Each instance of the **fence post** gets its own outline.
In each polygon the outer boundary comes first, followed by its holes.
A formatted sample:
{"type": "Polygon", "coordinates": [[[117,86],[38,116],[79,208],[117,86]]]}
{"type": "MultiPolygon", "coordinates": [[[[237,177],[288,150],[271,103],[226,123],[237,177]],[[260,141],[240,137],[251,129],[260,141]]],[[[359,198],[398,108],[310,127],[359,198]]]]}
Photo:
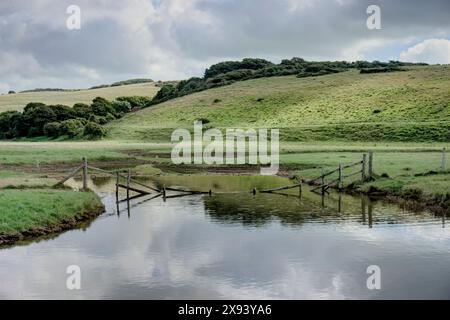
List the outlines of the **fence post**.
{"type": "Polygon", "coordinates": [[[302,181],[300,178],[299,185],[299,196],[301,199],[302,195],[302,181]]]}
{"type": "Polygon", "coordinates": [[[88,190],[88,165],[87,158],[83,157],[82,162],[83,160],[83,189],[84,191],[88,190]]]}
{"type": "Polygon", "coordinates": [[[371,178],[373,177],[373,151],[369,151],[369,159],[368,170],[369,172],[368,177],[371,178]]]}
{"type": "Polygon", "coordinates": [[[446,172],[446,148],[443,148],[442,152],[442,156],[441,165],[442,172],[446,172]]]}
{"type": "Polygon", "coordinates": [[[322,187],[321,190],[323,196],[325,193],[325,181],[324,172],[324,168],[321,168],[321,185],[322,187]]]}
{"type": "Polygon", "coordinates": [[[366,173],[367,159],[367,155],[365,154],[363,154],[362,167],[362,176],[361,176],[363,183],[366,179],[366,173]]]}
{"type": "Polygon", "coordinates": [[[116,199],[118,202],[119,194],[119,173],[120,172],[116,171],[116,199]]]}
{"type": "Polygon", "coordinates": [[[129,190],[131,179],[131,174],[130,170],[128,170],[127,181],[127,198],[129,201],[130,195],[130,188],[129,190]]]}
{"type": "Polygon", "coordinates": [[[342,191],[343,187],[343,177],[342,166],[343,165],[339,164],[339,177],[338,188],[340,192],[342,191]]]}

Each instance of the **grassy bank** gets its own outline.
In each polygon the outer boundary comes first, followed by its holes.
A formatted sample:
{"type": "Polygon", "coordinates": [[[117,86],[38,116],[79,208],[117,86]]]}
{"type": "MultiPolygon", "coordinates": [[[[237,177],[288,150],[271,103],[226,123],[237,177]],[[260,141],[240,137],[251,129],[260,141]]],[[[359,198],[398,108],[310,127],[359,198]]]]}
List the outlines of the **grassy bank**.
{"type": "Polygon", "coordinates": [[[0,190],[0,244],[6,244],[34,237],[62,231],[72,228],[79,222],[99,215],[104,209],[103,205],[96,194],[89,192],[77,192],[61,190],[40,189],[26,190],[0,190]]]}
{"type": "Polygon", "coordinates": [[[258,79],[238,82],[228,86],[208,90],[172,100],[127,116],[108,125],[110,140],[125,139],[141,141],[168,141],[174,128],[192,128],[193,122],[198,119],[208,120],[208,127],[225,128],[229,127],[256,128],[280,128],[281,138],[285,141],[376,141],[428,142],[439,141],[450,141],[450,95],[448,89],[450,85],[450,66],[429,66],[425,67],[412,67],[406,72],[397,72],[386,74],[360,74],[356,71],[351,71],[318,77],[302,78],[291,76],[258,79]]]}

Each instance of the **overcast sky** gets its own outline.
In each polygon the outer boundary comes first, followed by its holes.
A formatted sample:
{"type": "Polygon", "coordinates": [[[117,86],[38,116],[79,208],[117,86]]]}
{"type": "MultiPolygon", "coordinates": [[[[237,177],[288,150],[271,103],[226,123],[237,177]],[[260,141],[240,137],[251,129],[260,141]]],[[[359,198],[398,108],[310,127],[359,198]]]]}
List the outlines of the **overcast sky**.
{"type": "Polygon", "coordinates": [[[312,60],[388,60],[421,61],[431,63],[450,63],[450,0],[249,0],[106,0],[0,0],[0,92],[29,89],[39,87],[80,88],[137,77],[147,77],[157,80],[170,80],[202,75],[205,68],[214,62],[247,57],[261,57],[277,62],[284,58],[301,57],[312,60]],[[366,11],[369,5],[378,5],[381,9],[381,30],[368,30],[366,22],[369,15],[366,11]],[[72,31],[67,28],[67,7],[77,5],[81,10],[81,29],[72,31]]]}

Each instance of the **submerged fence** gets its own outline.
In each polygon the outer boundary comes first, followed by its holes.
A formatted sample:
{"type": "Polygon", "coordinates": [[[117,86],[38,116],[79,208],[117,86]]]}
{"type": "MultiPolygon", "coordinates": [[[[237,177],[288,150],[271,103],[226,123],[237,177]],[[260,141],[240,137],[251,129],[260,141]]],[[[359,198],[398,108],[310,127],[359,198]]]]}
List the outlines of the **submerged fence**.
{"type": "MultiPolygon", "coordinates": [[[[279,193],[277,192],[299,188],[298,195],[301,196],[303,182],[313,186],[311,191],[315,192],[319,192],[323,195],[327,193],[330,188],[334,188],[340,191],[344,191],[344,184],[345,180],[351,177],[360,176],[359,181],[364,182],[370,179],[374,178],[374,153],[371,151],[362,155],[362,160],[347,164],[341,164],[335,169],[325,172],[323,168],[321,173],[318,177],[311,179],[299,178],[298,183],[270,189],[262,190],[252,189],[247,191],[225,192],[214,192],[215,194],[238,193],[279,193]],[[337,173],[337,179],[331,177],[337,173]],[[349,170],[355,168],[353,171],[349,170]]],[[[119,189],[125,189],[127,196],[125,201],[143,196],[152,195],[161,196],[165,199],[180,196],[192,194],[213,194],[213,190],[192,190],[180,188],[165,187],[164,185],[160,187],[155,187],[144,183],[131,176],[131,170],[118,170],[110,171],[91,166],[88,163],[87,158],[83,158],[81,166],[74,168],[69,175],[57,183],[55,187],[60,186],[81,172],[83,185],[82,190],[88,190],[89,170],[96,172],[113,176],[116,180],[116,196],[119,197],[119,189]],[[168,191],[182,193],[182,195],[167,195],[168,191]],[[131,196],[131,192],[138,193],[135,196],[131,196]]],[[[440,167],[440,172],[447,172],[446,155],[445,147],[442,151],[440,167]]]]}

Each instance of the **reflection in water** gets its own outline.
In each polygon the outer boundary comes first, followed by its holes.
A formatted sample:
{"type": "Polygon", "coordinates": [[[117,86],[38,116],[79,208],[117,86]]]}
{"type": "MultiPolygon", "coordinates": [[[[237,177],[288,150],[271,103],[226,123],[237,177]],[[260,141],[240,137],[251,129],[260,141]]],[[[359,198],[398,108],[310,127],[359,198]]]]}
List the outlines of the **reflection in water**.
{"type": "MultiPolygon", "coordinates": [[[[84,229],[69,231],[55,238],[0,250],[0,298],[109,298],[166,299],[229,298],[244,299],[285,298],[289,299],[416,298],[450,298],[449,266],[450,260],[450,232],[445,226],[445,217],[424,212],[416,213],[379,201],[333,193],[325,198],[304,189],[301,198],[296,189],[284,195],[242,193],[230,194],[196,195],[164,199],[154,195],[118,203],[115,196],[114,179],[97,180],[89,186],[101,194],[108,211],[84,229]],[[66,267],[73,264],[80,265],[82,272],[82,291],[70,291],[66,289],[66,267]],[[366,286],[368,265],[379,265],[382,272],[382,290],[369,291],[366,286]]],[[[287,180],[274,177],[184,177],[162,177],[146,183],[176,187],[184,186],[217,192],[271,188],[285,185],[287,180]]]]}

